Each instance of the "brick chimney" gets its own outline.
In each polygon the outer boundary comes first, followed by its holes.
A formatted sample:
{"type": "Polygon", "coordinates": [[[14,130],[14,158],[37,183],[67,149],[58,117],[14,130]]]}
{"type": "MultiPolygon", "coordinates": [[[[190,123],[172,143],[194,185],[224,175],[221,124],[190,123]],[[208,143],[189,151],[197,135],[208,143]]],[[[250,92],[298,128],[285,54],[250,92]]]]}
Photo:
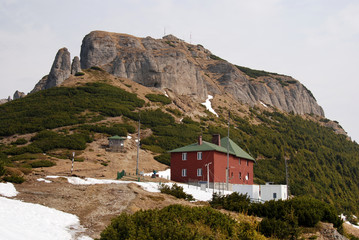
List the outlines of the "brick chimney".
{"type": "Polygon", "coordinates": [[[220,146],[221,146],[220,139],[220,134],[213,134],[212,137],[212,143],[217,145],[220,146]]]}
{"type": "Polygon", "coordinates": [[[202,135],[199,135],[198,138],[198,145],[202,145],[202,135]]]}

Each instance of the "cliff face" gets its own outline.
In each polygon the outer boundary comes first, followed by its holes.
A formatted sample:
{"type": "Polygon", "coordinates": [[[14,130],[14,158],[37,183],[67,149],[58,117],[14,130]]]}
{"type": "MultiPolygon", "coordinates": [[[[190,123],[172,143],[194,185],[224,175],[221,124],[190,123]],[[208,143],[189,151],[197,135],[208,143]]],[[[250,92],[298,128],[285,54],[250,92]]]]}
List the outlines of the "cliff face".
{"type": "Polygon", "coordinates": [[[230,94],[239,101],[253,106],[263,103],[285,111],[300,114],[312,113],[324,117],[324,112],[310,92],[299,81],[287,76],[276,74],[267,73],[262,76],[250,77],[238,67],[218,58],[200,45],[191,45],[171,35],[166,36],[162,39],[144,38],[139,38],[129,35],[96,31],[85,36],[82,43],[80,60],[82,69],[99,66],[115,76],[128,78],[145,86],[163,89],[168,88],[180,95],[191,95],[194,99],[204,100],[208,94],[230,94]]]}

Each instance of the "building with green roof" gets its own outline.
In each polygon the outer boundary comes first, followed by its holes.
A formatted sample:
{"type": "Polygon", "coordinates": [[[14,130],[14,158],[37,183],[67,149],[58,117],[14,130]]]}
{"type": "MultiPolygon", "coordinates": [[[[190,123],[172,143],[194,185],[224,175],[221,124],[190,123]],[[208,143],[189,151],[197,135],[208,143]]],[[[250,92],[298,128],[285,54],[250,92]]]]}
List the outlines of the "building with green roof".
{"type": "Polygon", "coordinates": [[[229,184],[253,184],[253,166],[255,162],[255,159],[242,149],[233,141],[227,137],[221,138],[218,134],[213,136],[212,142],[203,141],[201,136],[199,137],[197,142],[192,144],[169,151],[171,155],[171,180],[179,182],[191,182],[208,181],[214,183],[226,182],[227,156],[228,151],[229,171],[229,184]]]}

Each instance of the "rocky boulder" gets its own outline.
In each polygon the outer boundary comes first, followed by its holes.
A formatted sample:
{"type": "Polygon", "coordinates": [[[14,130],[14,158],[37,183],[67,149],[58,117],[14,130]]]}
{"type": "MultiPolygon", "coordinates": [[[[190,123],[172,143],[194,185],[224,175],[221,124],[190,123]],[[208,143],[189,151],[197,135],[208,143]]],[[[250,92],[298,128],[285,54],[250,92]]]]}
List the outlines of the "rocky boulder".
{"type": "Polygon", "coordinates": [[[14,93],[13,98],[14,100],[22,98],[26,96],[27,95],[23,92],[19,92],[18,90],[14,93]]]}
{"type": "Polygon", "coordinates": [[[79,72],[81,72],[81,66],[80,61],[78,56],[75,56],[72,62],[71,69],[71,74],[74,75],[79,72]]]}

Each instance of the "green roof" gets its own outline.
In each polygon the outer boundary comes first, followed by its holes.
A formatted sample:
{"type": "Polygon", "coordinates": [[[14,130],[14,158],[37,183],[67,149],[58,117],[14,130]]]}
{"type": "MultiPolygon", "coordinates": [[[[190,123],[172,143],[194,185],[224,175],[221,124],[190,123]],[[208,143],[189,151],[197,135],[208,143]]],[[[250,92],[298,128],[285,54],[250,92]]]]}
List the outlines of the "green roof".
{"type": "Polygon", "coordinates": [[[121,137],[117,135],[107,138],[110,140],[124,140],[127,138],[125,137],[121,137]]]}
{"type": "Polygon", "coordinates": [[[219,146],[215,144],[204,141],[203,140],[201,145],[198,144],[198,142],[193,144],[182,147],[169,151],[170,152],[183,152],[204,151],[213,151],[213,150],[225,153],[227,153],[227,146],[229,141],[229,153],[238,157],[254,161],[256,160],[252,157],[242,149],[235,143],[234,143],[230,138],[228,142],[228,137],[225,137],[221,139],[221,146],[219,146]]]}

